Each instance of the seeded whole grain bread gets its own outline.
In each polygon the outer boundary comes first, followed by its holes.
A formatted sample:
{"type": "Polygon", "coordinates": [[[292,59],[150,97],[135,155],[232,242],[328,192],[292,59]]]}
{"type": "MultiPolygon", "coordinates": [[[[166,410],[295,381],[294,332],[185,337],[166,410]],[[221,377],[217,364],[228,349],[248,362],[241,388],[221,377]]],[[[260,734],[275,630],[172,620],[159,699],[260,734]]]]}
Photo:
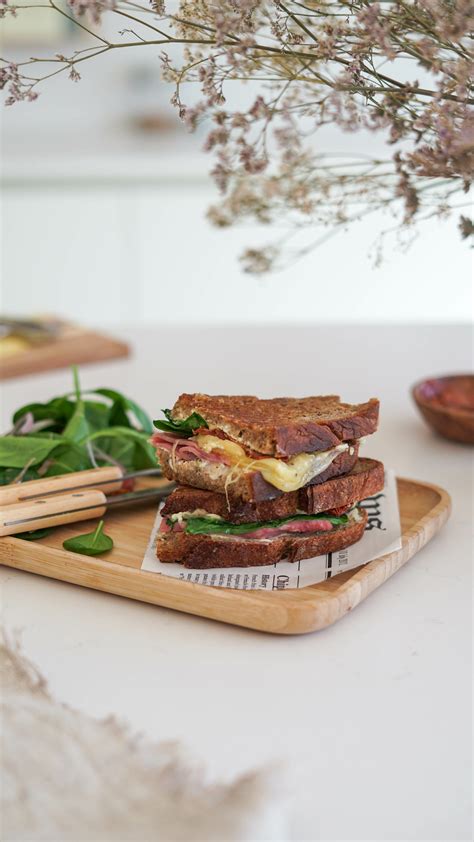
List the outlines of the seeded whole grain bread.
{"type": "Polygon", "coordinates": [[[259,540],[248,538],[208,535],[189,535],[183,532],[158,534],[157,543],[157,557],[163,562],[181,562],[185,568],[201,569],[235,567],[245,567],[270,565],[283,560],[294,562],[302,559],[314,557],[343,549],[359,541],[363,534],[367,520],[367,513],[360,508],[360,520],[338,526],[331,531],[298,536],[294,534],[283,535],[267,540],[259,540]]]}
{"type": "Polygon", "coordinates": [[[299,398],[283,398],[262,399],[252,396],[211,396],[203,394],[181,394],[170,413],[175,420],[183,420],[196,411],[204,418],[210,428],[222,430],[234,440],[249,449],[265,455],[284,457],[290,457],[299,453],[326,450],[346,441],[357,439],[375,432],[378,424],[379,400],[374,398],[363,404],[353,405],[341,402],[339,397],[334,395],[299,398]]]}
{"type": "MultiPolygon", "coordinates": [[[[158,446],[156,452],[164,475],[178,483],[217,492],[221,494],[226,494],[226,482],[233,468],[221,463],[213,463],[199,459],[181,460],[177,458],[172,460],[170,452],[158,446]]],[[[266,500],[273,500],[286,494],[266,481],[258,470],[242,474],[227,484],[227,497],[232,504],[242,502],[258,502],[266,500]]],[[[333,477],[348,473],[353,468],[357,461],[359,448],[358,442],[353,442],[348,450],[340,453],[328,467],[325,471],[312,479],[311,484],[320,484],[333,477]]]]}
{"type": "Polygon", "coordinates": [[[382,463],[374,459],[363,458],[358,459],[351,472],[343,476],[332,478],[320,484],[306,487],[297,491],[284,494],[273,500],[256,503],[242,502],[233,503],[229,511],[225,494],[186,486],[178,486],[167,498],[161,513],[164,518],[175,513],[201,510],[217,515],[230,522],[239,523],[273,520],[291,516],[299,512],[315,514],[343,507],[347,510],[362,500],[375,494],[382,490],[384,485],[384,468],[382,463]]]}

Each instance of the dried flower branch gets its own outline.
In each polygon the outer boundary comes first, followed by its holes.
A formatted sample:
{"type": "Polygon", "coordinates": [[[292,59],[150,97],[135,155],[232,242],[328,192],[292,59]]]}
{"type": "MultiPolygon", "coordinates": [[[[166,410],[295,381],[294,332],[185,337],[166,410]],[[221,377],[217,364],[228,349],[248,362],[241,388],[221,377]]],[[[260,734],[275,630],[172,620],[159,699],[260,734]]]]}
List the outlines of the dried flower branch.
{"type": "MultiPolygon", "coordinates": [[[[339,2],[307,0],[183,0],[171,10],[160,0],[145,5],[129,0],[70,0],[71,16],[49,0],[45,6],[68,16],[93,39],[90,46],[67,57],[34,58],[22,63],[3,62],[0,85],[8,90],[7,103],[36,97],[36,87],[48,77],[67,71],[74,81],[79,77],[78,64],[118,48],[172,45],[174,58],[162,52],[163,76],[176,86],[172,101],[189,130],[206,120],[211,124],[204,147],[216,156],[212,172],[223,198],[209,211],[210,220],[222,227],[248,217],[267,224],[282,220],[290,225],[290,236],[307,228],[313,240],[298,251],[303,253],[329,234],[370,212],[387,210],[403,229],[433,215],[444,216],[465,205],[474,170],[474,7],[471,0],[401,0],[339,2]],[[318,145],[318,131],[332,123],[347,132],[366,130],[382,134],[393,153],[384,160],[353,160],[323,156],[318,145]],[[225,96],[232,81],[252,80],[255,94],[245,109],[230,108],[225,96]],[[98,26],[104,13],[117,17],[121,25],[121,40],[111,41],[103,37],[98,26]],[[200,86],[202,98],[189,106],[183,98],[183,84],[193,82],[200,86]],[[26,75],[47,60],[54,68],[39,77],[26,75]],[[133,21],[133,29],[122,29],[125,20],[133,21]]],[[[278,264],[282,244],[247,251],[243,257],[246,270],[263,273],[278,264]]],[[[464,214],[458,222],[463,239],[472,236],[474,225],[464,214]]],[[[18,9],[2,0],[3,11],[15,14],[18,9]]]]}

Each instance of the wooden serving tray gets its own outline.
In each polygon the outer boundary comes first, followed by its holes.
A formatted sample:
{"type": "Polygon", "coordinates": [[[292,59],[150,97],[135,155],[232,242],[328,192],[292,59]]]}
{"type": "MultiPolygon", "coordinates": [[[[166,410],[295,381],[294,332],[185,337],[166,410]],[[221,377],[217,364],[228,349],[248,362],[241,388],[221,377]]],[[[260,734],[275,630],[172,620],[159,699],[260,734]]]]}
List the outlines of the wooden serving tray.
{"type": "Polygon", "coordinates": [[[298,590],[278,591],[244,591],[203,586],[140,570],[156,513],[156,502],[145,507],[113,510],[106,516],[107,533],[113,537],[115,545],[111,553],[95,558],[67,552],[61,546],[66,537],[92,530],[94,523],[89,521],[59,528],[41,541],[31,542],[12,537],[0,539],[0,563],[29,572],[236,625],[273,633],[296,634],[319,630],[339,620],[398,570],[436,534],[450,516],[451,504],[449,494],[437,486],[405,479],[397,479],[402,531],[402,548],[360,567],[339,575],[322,583],[298,590]]]}
{"type": "Polygon", "coordinates": [[[63,322],[57,336],[49,341],[32,345],[26,349],[0,359],[0,381],[60,368],[64,368],[74,364],[88,364],[128,356],[129,349],[127,344],[106,335],[63,322]]]}

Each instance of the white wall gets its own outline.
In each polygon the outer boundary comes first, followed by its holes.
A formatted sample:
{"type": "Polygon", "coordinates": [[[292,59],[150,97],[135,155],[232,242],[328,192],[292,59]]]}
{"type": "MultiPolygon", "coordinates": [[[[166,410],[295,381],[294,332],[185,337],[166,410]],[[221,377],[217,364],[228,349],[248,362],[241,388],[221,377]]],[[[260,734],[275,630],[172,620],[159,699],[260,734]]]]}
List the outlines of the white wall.
{"type": "Polygon", "coordinates": [[[375,220],[367,220],[338,235],[289,269],[261,280],[241,272],[237,257],[244,247],[275,235],[275,231],[245,229],[215,230],[205,221],[205,209],[215,197],[212,187],[205,182],[166,178],[148,187],[114,183],[97,185],[94,180],[58,185],[53,182],[20,184],[18,180],[4,189],[1,309],[8,313],[55,312],[92,324],[144,321],[182,322],[371,321],[465,321],[470,311],[470,252],[460,241],[453,224],[436,222],[427,225],[407,254],[388,249],[383,267],[374,270],[368,254],[376,233],[375,220]]]}
{"type": "MultiPolygon", "coordinates": [[[[212,228],[205,218],[206,207],[218,197],[206,174],[212,160],[200,152],[204,132],[188,137],[182,128],[148,137],[132,131],[130,118],[149,113],[173,114],[167,102],[172,90],[158,81],[158,58],[153,52],[118,51],[115,56],[84,65],[82,82],[75,84],[59,77],[46,86],[37,102],[2,110],[3,168],[1,310],[11,313],[54,312],[91,324],[127,322],[251,322],[466,321],[471,311],[470,282],[472,253],[461,241],[454,221],[426,223],[406,255],[388,245],[383,266],[374,270],[369,252],[381,228],[392,222],[372,216],[322,245],[308,257],[280,273],[261,280],[241,272],[237,257],[245,246],[260,244],[278,236],[277,230],[248,227],[223,231],[212,228]]],[[[379,139],[358,134],[344,135],[329,132],[324,141],[331,152],[378,154],[384,151],[379,139]]]]}

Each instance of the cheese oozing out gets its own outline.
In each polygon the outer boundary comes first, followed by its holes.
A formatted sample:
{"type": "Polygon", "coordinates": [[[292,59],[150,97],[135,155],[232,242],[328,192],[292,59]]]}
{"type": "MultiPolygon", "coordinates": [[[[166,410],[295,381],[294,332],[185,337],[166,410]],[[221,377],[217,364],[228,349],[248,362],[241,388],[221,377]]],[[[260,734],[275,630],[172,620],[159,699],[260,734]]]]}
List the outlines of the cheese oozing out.
{"type": "Polygon", "coordinates": [[[315,453],[301,453],[285,461],[271,457],[255,459],[248,456],[243,448],[235,442],[202,433],[195,437],[196,444],[203,450],[207,452],[215,451],[223,453],[231,464],[233,470],[238,470],[242,472],[259,471],[267,482],[283,492],[291,492],[303,487],[307,484],[316,476],[326,470],[340,453],[349,450],[350,446],[346,442],[328,450],[315,453]]]}

